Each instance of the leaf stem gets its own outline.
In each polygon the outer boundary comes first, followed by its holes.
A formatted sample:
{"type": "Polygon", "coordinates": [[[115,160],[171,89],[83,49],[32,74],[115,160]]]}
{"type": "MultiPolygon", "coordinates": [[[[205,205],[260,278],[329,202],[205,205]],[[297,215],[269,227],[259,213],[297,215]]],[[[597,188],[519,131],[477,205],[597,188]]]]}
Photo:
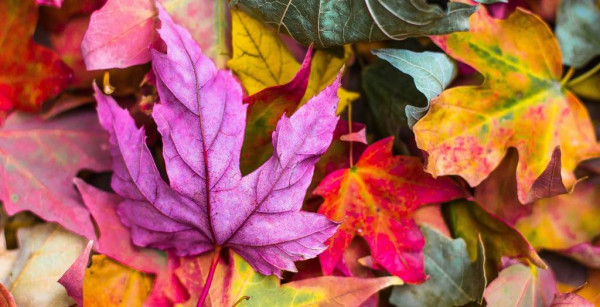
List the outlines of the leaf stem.
{"type": "Polygon", "coordinates": [[[576,78],[567,83],[568,86],[573,86],[582,82],[594,75],[596,72],[600,71],[600,63],[597,64],[597,65],[590,70],[576,78]]]}
{"type": "MultiPolygon", "coordinates": [[[[348,133],[351,134],[352,132],[352,102],[350,102],[347,107],[348,111],[348,133]]],[[[353,166],[353,142],[351,141],[349,141],[349,163],[351,169],[353,166]]]]}
{"type": "Polygon", "coordinates": [[[574,68],[570,67],[568,71],[561,81],[560,83],[562,87],[563,86],[569,81],[573,74],[574,74],[575,70],[574,68]]]}
{"type": "Polygon", "coordinates": [[[249,300],[251,298],[248,296],[242,296],[241,298],[236,301],[236,303],[231,307],[235,307],[245,300],[249,300]]]}
{"type": "Polygon", "coordinates": [[[202,307],[208,295],[216,269],[218,262],[221,249],[221,246],[216,246],[211,264],[211,266],[201,295],[199,300],[197,304],[197,307],[202,307]]]}

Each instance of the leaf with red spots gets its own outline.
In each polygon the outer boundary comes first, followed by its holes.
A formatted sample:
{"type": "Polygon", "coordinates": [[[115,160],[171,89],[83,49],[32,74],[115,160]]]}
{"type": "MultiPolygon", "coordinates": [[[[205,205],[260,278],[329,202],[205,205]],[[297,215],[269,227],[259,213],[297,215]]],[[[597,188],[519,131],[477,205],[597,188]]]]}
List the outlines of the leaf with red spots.
{"type": "Polygon", "coordinates": [[[324,272],[330,275],[354,236],[361,235],[368,243],[375,262],[408,283],[418,283],[425,280],[423,257],[424,238],[414,220],[412,215],[419,206],[430,203],[443,202],[466,196],[465,192],[449,178],[435,179],[422,171],[423,166],[418,158],[405,156],[391,156],[393,138],[387,138],[373,144],[366,149],[356,165],[348,169],[341,169],[330,174],[321,182],[314,193],[323,196],[325,200],[318,211],[333,220],[343,222],[338,231],[328,242],[328,248],[320,257],[324,272]]]}
{"type": "Polygon", "coordinates": [[[576,180],[572,172],[581,160],[600,155],[600,148],[597,144],[593,127],[587,111],[579,100],[563,86],[560,80],[562,72],[561,57],[558,43],[551,30],[539,17],[519,8],[505,20],[493,19],[483,6],[470,19],[470,32],[460,32],[433,38],[434,42],[451,56],[477,69],[486,78],[481,86],[460,86],[449,89],[433,100],[428,114],[414,126],[417,146],[428,153],[427,171],[435,176],[448,175],[458,175],[466,179],[471,186],[477,186],[498,166],[510,146],[518,150],[517,181],[517,191],[519,200],[524,203],[566,192],[576,180]]]}
{"type": "Polygon", "coordinates": [[[53,51],[34,42],[32,38],[38,18],[38,9],[33,0],[6,0],[0,2],[0,19],[3,23],[0,32],[0,49],[3,53],[0,57],[0,112],[9,110],[13,108],[26,111],[39,111],[42,102],[53,97],[69,85],[71,71],[53,51]]]}

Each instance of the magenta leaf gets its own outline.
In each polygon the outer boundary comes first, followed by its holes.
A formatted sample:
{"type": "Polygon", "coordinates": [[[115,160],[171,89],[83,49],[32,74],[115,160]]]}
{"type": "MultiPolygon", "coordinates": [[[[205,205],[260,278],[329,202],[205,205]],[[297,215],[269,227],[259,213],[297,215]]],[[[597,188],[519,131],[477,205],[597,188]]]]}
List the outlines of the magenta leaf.
{"type": "Polygon", "coordinates": [[[91,250],[93,245],[93,241],[89,241],[86,247],[81,254],[69,268],[61,277],[57,282],[64,286],[68,294],[74,299],[78,306],[83,306],[83,284],[85,273],[89,260],[91,250]]]}
{"type": "Polygon", "coordinates": [[[180,256],[195,255],[212,250],[218,246],[231,248],[241,255],[260,273],[280,275],[281,270],[295,271],[294,261],[315,257],[327,247],[323,244],[335,231],[338,225],[319,214],[300,211],[307,187],[310,183],[316,162],[329,146],[338,118],[335,114],[340,78],[289,117],[284,115],[280,120],[273,135],[274,155],[254,172],[242,178],[239,162],[245,127],[246,106],[242,102],[242,89],[229,71],[217,70],[213,62],[202,53],[187,31],[172,22],[171,18],[159,6],[159,16],[162,27],[157,31],[169,50],[166,54],[152,50],[152,61],[161,102],[155,106],[152,114],[163,140],[163,153],[170,185],[164,182],[145,143],[144,130],[137,128],[128,112],[120,108],[113,99],[96,90],[100,123],[109,132],[114,173],[111,187],[124,198],[117,210],[122,221],[130,228],[134,245],[173,250],[180,256]]]}
{"type": "Polygon", "coordinates": [[[75,112],[46,121],[38,117],[17,112],[8,117],[4,126],[0,130],[0,193],[0,198],[8,215],[28,210],[47,221],[57,222],[66,228],[89,239],[95,239],[94,229],[89,213],[83,205],[77,192],[73,187],[72,180],[81,169],[100,171],[110,170],[110,159],[107,136],[98,123],[94,112],[75,112]]]}

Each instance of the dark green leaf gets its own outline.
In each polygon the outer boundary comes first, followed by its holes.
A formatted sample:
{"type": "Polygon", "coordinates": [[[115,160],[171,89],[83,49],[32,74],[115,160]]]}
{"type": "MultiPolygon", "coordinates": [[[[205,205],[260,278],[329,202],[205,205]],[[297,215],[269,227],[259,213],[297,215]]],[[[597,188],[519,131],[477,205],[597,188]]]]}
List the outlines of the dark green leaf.
{"type": "Polygon", "coordinates": [[[458,31],[467,31],[469,27],[469,16],[476,11],[478,7],[456,2],[450,2],[445,9],[435,4],[430,4],[425,0],[358,0],[336,1],[321,0],[287,1],[255,0],[233,0],[230,5],[239,7],[272,25],[278,30],[288,34],[301,43],[307,45],[313,43],[318,47],[327,47],[365,41],[377,41],[389,39],[405,39],[411,37],[446,34],[458,31]]]}

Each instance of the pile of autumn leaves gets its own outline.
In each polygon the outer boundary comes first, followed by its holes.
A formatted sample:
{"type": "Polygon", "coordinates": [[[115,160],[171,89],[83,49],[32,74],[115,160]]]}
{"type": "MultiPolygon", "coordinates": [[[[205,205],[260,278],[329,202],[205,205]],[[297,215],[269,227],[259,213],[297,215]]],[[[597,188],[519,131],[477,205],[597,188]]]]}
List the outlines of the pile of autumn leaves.
{"type": "Polygon", "coordinates": [[[600,303],[600,247],[595,241],[600,233],[600,187],[596,157],[600,157],[593,119],[598,111],[583,104],[599,99],[600,3],[589,0],[564,0],[559,4],[524,0],[509,4],[448,3],[445,8],[414,0],[430,10],[412,12],[410,0],[387,3],[368,1],[281,3],[261,0],[197,1],[8,0],[0,2],[0,49],[0,160],[1,240],[0,255],[0,304],[11,306],[142,306],[203,305],[210,306],[283,306],[332,305],[461,306],[465,304],[495,306],[592,306],[600,303]],[[520,7],[533,9],[554,25],[554,31],[541,17],[520,7]]]}

